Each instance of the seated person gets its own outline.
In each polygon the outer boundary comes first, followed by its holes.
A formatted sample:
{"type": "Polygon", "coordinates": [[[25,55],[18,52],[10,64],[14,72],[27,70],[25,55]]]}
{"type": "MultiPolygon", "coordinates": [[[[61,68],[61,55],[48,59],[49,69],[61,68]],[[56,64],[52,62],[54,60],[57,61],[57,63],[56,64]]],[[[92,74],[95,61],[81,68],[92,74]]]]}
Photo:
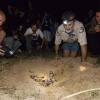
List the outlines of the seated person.
{"type": "Polygon", "coordinates": [[[95,13],[95,15],[91,21],[87,32],[87,37],[89,50],[92,55],[96,56],[100,55],[100,9],[97,9],[95,13]]]}
{"type": "Polygon", "coordinates": [[[24,35],[26,39],[26,47],[28,51],[28,53],[32,53],[33,48],[39,49],[37,48],[42,48],[44,41],[44,37],[42,32],[37,26],[36,22],[34,21],[31,26],[31,27],[28,28],[24,34],[24,35]]]}
{"type": "Polygon", "coordinates": [[[3,11],[0,10],[0,55],[3,56],[9,57],[14,55],[15,51],[18,49],[21,44],[16,41],[17,42],[14,42],[14,38],[12,37],[6,37],[6,33],[3,28],[3,23],[5,22],[6,18],[6,17],[3,11]]]}
{"type": "Polygon", "coordinates": [[[12,50],[14,54],[15,54],[20,47],[21,46],[21,42],[20,42],[17,34],[16,31],[13,31],[12,34],[12,36],[8,36],[6,37],[4,42],[5,42],[6,47],[7,47],[12,50]]]}
{"type": "Polygon", "coordinates": [[[4,56],[5,55],[5,51],[2,49],[4,45],[4,41],[6,34],[3,28],[3,23],[5,22],[6,18],[5,14],[1,9],[0,12],[0,56],[4,56]]]}

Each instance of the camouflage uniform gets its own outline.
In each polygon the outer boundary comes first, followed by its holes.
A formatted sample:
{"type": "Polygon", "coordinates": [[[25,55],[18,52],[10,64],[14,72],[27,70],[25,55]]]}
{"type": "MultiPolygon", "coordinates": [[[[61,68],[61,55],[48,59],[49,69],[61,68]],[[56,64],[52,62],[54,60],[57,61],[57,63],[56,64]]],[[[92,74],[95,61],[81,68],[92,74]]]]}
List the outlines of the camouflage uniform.
{"type": "Polygon", "coordinates": [[[73,30],[69,33],[67,33],[62,23],[58,28],[56,32],[55,41],[55,45],[60,45],[62,41],[64,42],[71,43],[78,42],[82,47],[82,45],[86,45],[87,43],[86,34],[85,29],[82,23],[76,20],[75,19],[73,30]]]}

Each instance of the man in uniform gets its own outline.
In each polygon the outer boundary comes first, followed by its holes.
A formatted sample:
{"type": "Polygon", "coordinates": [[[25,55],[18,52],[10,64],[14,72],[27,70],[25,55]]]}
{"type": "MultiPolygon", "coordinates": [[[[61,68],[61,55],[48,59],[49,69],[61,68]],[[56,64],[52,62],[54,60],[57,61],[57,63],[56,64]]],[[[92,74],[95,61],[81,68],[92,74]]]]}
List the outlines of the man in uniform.
{"type": "Polygon", "coordinates": [[[79,50],[80,47],[81,51],[81,58],[82,62],[86,62],[87,56],[87,42],[85,29],[82,23],[78,21],[75,19],[75,15],[74,13],[70,11],[67,11],[63,14],[62,19],[62,23],[57,29],[55,39],[55,51],[57,56],[58,54],[59,45],[62,43],[64,44],[62,44],[63,52],[64,56],[69,56],[73,57],[77,56],[77,54],[79,50]]]}

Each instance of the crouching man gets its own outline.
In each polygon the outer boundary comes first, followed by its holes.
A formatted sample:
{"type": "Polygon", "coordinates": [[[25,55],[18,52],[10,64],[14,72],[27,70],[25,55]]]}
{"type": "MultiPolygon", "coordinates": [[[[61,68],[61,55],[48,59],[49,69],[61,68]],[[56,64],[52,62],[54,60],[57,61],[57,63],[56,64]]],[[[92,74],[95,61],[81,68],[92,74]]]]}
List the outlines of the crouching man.
{"type": "Polygon", "coordinates": [[[26,41],[26,47],[28,51],[28,52],[30,55],[35,48],[35,50],[38,49],[42,48],[42,47],[44,43],[44,36],[42,32],[38,27],[36,23],[36,21],[33,21],[32,25],[30,25],[32,26],[28,28],[24,34],[26,41]]]}
{"type": "Polygon", "coordinates": [[[63,53],[64,56],[67,56],[76,57],[80,47],[81,51],[81,60],[82,62],[86,62],[87,58],[87,42],[85,29],[82,23],[75,19],[75,15],[74,13],[70,11],[67,11],[63,14],[62,19],[62,23],[57,29],[55,39],[55,51],[57,56],[58,54],[59,45],[62,43],[63,53]]]}

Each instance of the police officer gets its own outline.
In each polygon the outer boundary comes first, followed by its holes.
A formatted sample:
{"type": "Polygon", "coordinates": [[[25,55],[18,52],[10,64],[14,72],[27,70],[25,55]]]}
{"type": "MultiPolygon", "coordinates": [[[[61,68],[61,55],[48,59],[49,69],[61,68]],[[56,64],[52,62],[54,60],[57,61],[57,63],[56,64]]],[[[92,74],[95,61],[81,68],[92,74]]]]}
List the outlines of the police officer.
{"type": "Polygon", "coordinates": [[[62,16],[62,24],[59,26],[58,27],[56,32],[55,41],[55,51],[57,56],[58,54],[59,45],[62,43],[64,44],[62,44],[63,52],[64,56],[68,56],[75,57],[77,54],[79,50],[79,46],[81,50],[81,56],[82,56],[81,58],[82,62],[85,62],[87,57],[87,45],[86,34],[83,24],[75,19],[75,14],[71,11],[66,11],[62,16]]]}

